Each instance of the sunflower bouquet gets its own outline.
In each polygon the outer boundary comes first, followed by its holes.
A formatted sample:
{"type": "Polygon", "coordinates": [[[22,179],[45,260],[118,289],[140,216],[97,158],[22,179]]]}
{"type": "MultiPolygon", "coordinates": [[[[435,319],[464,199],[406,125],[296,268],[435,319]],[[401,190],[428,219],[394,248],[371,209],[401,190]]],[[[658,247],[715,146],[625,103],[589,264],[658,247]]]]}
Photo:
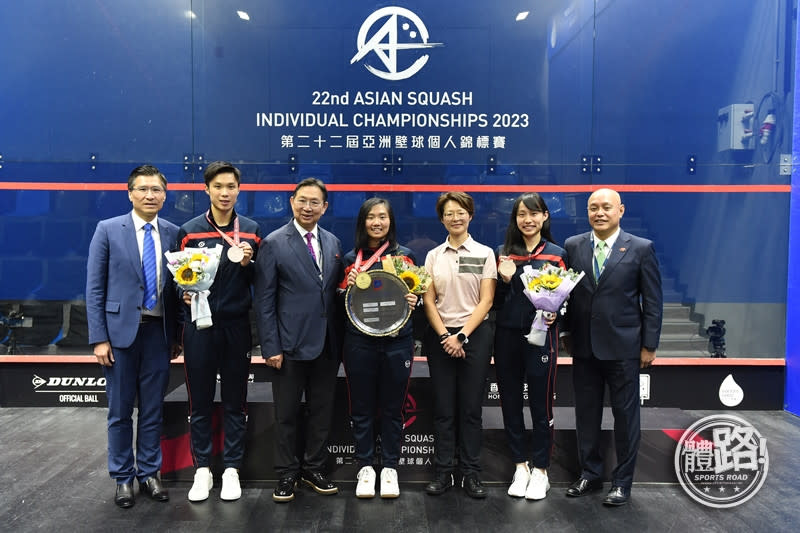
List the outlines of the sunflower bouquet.
{"type": "Polygon", "coordinates": [[[424,294],[431,284],[431,278],[423,266],[415,266],[407,256],[391,256],[391,264],[396,275],[406,283],[411,293],[419,295],[424,294]]]}
{"type": "Polygon", "coordinates": [[[536,309],[536,314],[532,324],[531,329],[526,338],[530,344],[541,346],[545,343],[548,327],[545,321],[545,313],[557,313],[570,294],[570,293],[583,277],[585,272],[576,273],[571,269],[567,270],[548,263],[539,269],[535,269],[529,265],[525,265],[520,276],[524,289],[524,294],[536,309]]]}
{"type": "Polygon", "coordinates": [[[210,288],[217,272],[222,251],[222,245],[218,245],[213,248],[187,248],[183,250],[174,252],[166,252],[167,265],[177,285],[185,292],[191,292],[191,320],[196,323],[197,329],[204,329],[213,325],[208,299],[210,288]]]}

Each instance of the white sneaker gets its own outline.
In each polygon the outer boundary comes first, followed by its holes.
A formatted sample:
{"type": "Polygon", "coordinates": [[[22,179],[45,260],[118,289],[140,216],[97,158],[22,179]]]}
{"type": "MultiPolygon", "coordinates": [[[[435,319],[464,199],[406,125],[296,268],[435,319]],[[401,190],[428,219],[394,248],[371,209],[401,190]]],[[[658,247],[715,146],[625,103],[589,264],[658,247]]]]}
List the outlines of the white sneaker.
{"type": "Polygon", "coordinates": [[[530,479],[530,471],[527,464],[518,464],[510,486],[507,492],[509,496],[521,498],[525,496],[527,487],[530,479]]]}
{"type": "Polygon", "coordinates": [[[400,489],[399,491],[398,477],[396,469],[384,467],[381,471],[380,497],[388,499],[399,497],[400,489]]]}
{"type": "Polygon", "coordinates": [[[222,486],[220,494],[221,499],[228,501],[238,500],[241,496],[241,489],[239,479],[238,470],[234,468],[230,467],[226,468],[222,476],[222,486]]]}
{"type": "Polygon", "coordinates": [[[209,492],[213,485],[213,477],[208,467],[202,467],[197,469],[194,478],[194,483],[188,494],[188,498],[190,501],[197,502],[206,500],[209,496],[209,492]]]}
{"type": "Polygon", "coordinates": [[[375,495],[375,491],[376,473],[372,466],[364,466],[358,471],[357,478],[356,494],[357,498],[373,498],[375,495]]]}
{"type": "Polygon", "coordinates": [[[529,500],[541,500],[545,498],[546,494],[550,487],[548,476],[546,472],[536,468],[533,468],[531,472],[530,480],[525,493],[525,498],[529,500]]]}

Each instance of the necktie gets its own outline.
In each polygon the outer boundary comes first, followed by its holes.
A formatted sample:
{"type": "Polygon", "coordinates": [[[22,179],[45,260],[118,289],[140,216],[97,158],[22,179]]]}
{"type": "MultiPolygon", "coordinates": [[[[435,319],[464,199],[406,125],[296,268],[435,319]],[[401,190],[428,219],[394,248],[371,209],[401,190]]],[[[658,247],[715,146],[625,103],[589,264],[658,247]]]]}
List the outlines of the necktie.
{"type": "Polygon", "coordinates": [[[596,252],[595,256],[596,260],[596,270],[595,279],[599,278],[602,272],[606,258],[606,245],[605,241],[598,241],[596,247],[596,252]]]}
{"type": "Polygon", "coordinates": [[[318,266],[317,258],[313,248],[312,243],[313,234],[312,232],[308,232],[305,236],[306,237],[307,247],[310,254],[316,265],[318,266]]]}
{"type": "Polygon", "coordinates": [[[155,246],[151,231],[154,227],[149,223],[145,223],[144,228],[145,232],[143,241],[142,262],[142,266],[145,285],[145,289],[143,301],[143,307],[147,310],[152,310],[155,306],[157,302],[157,272],[155,246]]]}

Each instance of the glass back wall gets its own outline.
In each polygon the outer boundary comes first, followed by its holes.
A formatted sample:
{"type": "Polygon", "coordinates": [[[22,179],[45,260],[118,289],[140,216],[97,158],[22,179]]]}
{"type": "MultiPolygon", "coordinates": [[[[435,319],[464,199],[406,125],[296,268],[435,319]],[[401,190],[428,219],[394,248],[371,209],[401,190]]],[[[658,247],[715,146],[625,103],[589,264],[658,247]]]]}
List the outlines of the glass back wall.
{"type": "Polygon", "coordinates": [[[79,343],[88,244],[97,221],[131,209],[123,183],[132,167],[149,162],[164,170],[171,185],[162,215],[178,225],[208,208],[201,175],[207,161],[226,158],[243,168],[243,185],[236,211],[259,221],[265,234],[285,223],[290,215],[288,197],[297,181],[313,175],[330,184],[330,206],[321,223],[352,247],[356,211],[365,198],[379,194],[393,202],[400,240],[421,258],[447,235],[433,210],[437,196],[443,190],[466,190],[476,198],[476,214],[469,231],[479,241],[494,247],[502,242],[514,198],[524,191],[541,192],[549,206],[555,240],[589,230],[585,204],[591,191],[603,185],[619,189],[626,207],[622,228],[655,241],[661,264],[668,313],[660,352],[665,355],[709,356],[707,330],[714,320],[726,320],[728,356],[781,357],[784,353],[789,182],[781,156],[789,153],[795,19],[789,1],[715,0],[689,4],[665,0],[577,0],[480,2],[472,0],[331,3],[307,0],[144,0],[136,3],[79,1],[68,4],[33,0],[0,6],[0,30],[12,46],[0,47],[0,313],[25,308],[51,326],[31,344],[79,343]]]}

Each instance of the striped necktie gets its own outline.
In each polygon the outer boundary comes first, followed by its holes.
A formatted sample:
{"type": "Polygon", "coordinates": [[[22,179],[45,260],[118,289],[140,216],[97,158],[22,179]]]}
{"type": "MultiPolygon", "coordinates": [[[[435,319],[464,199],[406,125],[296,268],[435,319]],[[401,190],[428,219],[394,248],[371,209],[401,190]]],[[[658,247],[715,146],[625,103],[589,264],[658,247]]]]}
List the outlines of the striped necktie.
{"type": "Polygon", "coordinates": [[[157,272],[155,246],[152,234],[153,226],[149,223],[145,223],[144,228],[145,232],[143,241],[142,262],[142,266],[145,285],[145,291],[142,305],[147,310],[151,310],[156,306],[157,300],[157,272]]]}

